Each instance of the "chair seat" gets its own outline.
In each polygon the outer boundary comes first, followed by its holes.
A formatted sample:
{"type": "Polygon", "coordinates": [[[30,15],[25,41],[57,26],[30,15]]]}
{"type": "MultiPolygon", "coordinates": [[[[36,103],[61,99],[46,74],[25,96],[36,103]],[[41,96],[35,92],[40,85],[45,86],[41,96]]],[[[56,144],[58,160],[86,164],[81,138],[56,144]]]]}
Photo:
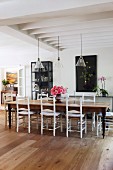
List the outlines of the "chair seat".
{"type": "Polygon", "coordinates": [[[108,116],[112,117],[113,116],[113,112],[106,112],[106,117],[110,117],[108,116]]]}
{"type": "Polygon", "coordinates": [[[24,108],[19,108],[18,111],[28,111],[28,109],[24,108]]]}
{"type": "MultiPolygon", "coordinates": [[[[104,117],[112,117],[113,116],[113,112],[106,112],[106,116],[104,117]]],[[[102,113],[100,113],[97,115],[102,117],[102,113]]]]}
{"type": "MultiPolygon", "coordinates": [[[[68,117],[71,117],[80,118],[81,115],[79,114],[71,114],[73,113],[70,114],[69,112],[68,117]]],[[[81,116],[84,117],[84,114],[81,116]]]]}
{"type": "MultiPolygon", "coordinates": [[[[11,108],[11,112],[15,112],[16,110],[17,109],[11,108]]],[[[7,113],[8,112],[8,108],[6,108],[7,113]]]]}
{"type": "MultiPolygon", "coordinates": [[[[46,112],[44,111],[40,113],[41,115],[48,116],[54,116],[54,113],[52,112],[46,112]]],[[[55,112],[55,116],[59,116],[61,114],[59,112],[55,112]]]]}
{"type": "Polygon", "coordinates": [[[79,114],[81,112],[76,110],[71,110],[69,111],[68,112],[68,113],[79,114]]]}
{"type": "MultiPolygon", "coordinates": [[[[26,111],[22,111],[18,112],[19,114],[20,115],[27,115],[28,117],[28,112],[26,111]]],[[[31,115],[36,113],[32,111],[31,111],[30,112],[29,114],[31,115]]]]}

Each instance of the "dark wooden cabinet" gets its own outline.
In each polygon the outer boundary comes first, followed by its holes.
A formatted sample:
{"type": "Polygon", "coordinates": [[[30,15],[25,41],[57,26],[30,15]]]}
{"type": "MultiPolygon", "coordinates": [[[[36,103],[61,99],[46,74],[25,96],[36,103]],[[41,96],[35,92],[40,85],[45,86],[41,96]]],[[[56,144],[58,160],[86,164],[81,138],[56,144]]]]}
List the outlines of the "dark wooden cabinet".
{"type": "Polygon", "coordinates": [[[40,92],[45,91],[49,93],[50,96],[50,90],[53,86],[53,63],[50,61],[43,61],[42,63],[44,67],[43,69],[37,69],[36,71],[35,66],[36,62],[31,62],[31,96],[33,100],[36,100],[37,98],[38,93],[42,93],[40,92]]]}

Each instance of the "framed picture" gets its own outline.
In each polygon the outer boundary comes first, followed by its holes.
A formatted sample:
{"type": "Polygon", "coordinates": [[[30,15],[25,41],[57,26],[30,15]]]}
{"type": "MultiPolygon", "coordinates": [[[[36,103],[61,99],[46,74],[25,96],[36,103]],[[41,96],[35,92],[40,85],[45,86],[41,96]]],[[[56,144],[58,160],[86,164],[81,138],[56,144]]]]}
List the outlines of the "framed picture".
{"type": "Polygon", "coordinates": [[[76,77],[76,92],[93,92],[93,90],[97,85],[97,55],[90,55],[86,56],[83,56],[86,66],[87,67],[84,67],[80,66],[76,67],[76,64],[80,56],[76,56],[75,59],[75,67],[76,75],[75,73],[76,77]]]}
{"type": "Polygon", "coordinates": [[[11,84],[17,84],[18,83],[17,72],[6,72],[6,78],[9,82],[11,84]]]}

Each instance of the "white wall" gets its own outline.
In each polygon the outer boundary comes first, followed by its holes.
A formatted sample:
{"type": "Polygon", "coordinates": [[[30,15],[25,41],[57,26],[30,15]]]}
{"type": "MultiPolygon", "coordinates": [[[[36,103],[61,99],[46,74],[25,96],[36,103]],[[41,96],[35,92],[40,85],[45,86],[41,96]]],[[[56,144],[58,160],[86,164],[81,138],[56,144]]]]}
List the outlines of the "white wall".
{"type": "MultiPolygon", "coordinates": [[[[61,68],[61,72],[59,69],[55,68],[54,71],[54,85],[63,85],[63,86],[68,88],[69,93],[72,93],[73,95],[73,91],[76,89],[75,84],[75,56],[80,55],[80,49],[76,50],[75,49],[71,49],[69,50],[65,50],[62,52],[60,52],[60,56],[62,64],[63,64],[63,68],[61,68]]],[[[8,67],[23,65],[27,66],[26,67],[26,95],[31,96],[31,63],[32,61],[36,61],[37,57],[37,52],[35,48],[30,48],[32,49],[27,48],[29,49],[17,50],[15,54],[13,51],[9,50],[9,51],[5,53],[5,52],[1,54],[1,51],[0,54],[3,57],[0,57],[0,67],[4,66],[4,65],[8,67]]],[[[113,95],[113,49],[111,48],[98,49],[94,48],[96,49],[90,49],[84,50],[83,48],[83,55],[97,55],[97,71],[98,77],[103,76],[105,76],[107,80],[106,81],[106,90],[108,90],[109,94],[109,95],[113,95]]],[[[40,55],[41,60],[49,61],[53,61],[55,66],[55,62],[57,61],[57,51],[55,52],[51,52],[43,51],[40,55]]],[[[1,81],[3,79],[2,72],[0,77],[1,81]]]]}
{"type": "MultiPolygon", "coordinates": [[[[97,55],[97,77],[105,76],[106,78],[106,90],[108,90],[109,94],[109,95],[113,95],[113,48],[108,48],[100,49],[94,48],[96,49],[91,49],[83,50],[83,55],[97,55]]],[[[76,50],[72,49],[73,50],[69,49],[71,50],[66,50],[62,52],[61,57],[62,62],[63,60],[63,71],[61,76],[62,78],[61,84],[69,88],[69,92],[72,93],[76,89],[75,76],[75,56],[81,55],[80,54],[80,50],[76,50]]],[[[98,82],[98,83],[101,88],[101,85],[99,81],[98,82]]]]}
{"type": "MultiPolygon", "coordinates": [[[[6,71],[18,70],[19,65],[20,66],[25,66],[26,72],[26,94],[27,96],[31,96],[31,62],[33,62],[37,60],[38,56],[37,51],[37,47],[32,46],[28,45],[28,48],[18,47],[17,49],[13,48],[1,48],[0,53],[0,89],[1,91],[3,87],[2,84],[2,80],[5,79],[6,79],[6,71]]],[[[53,60],[53,58],[54,54],[45,50],[41,49],[40,50],[40,58],[43,62],[44,60],[46,61],[53,60]]]]}

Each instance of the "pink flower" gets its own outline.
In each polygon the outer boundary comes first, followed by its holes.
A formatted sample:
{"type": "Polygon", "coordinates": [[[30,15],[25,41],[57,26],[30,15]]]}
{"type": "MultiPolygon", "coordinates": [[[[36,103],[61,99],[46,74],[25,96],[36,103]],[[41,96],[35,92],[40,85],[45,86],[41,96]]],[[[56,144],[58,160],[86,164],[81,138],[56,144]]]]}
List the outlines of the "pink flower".
{"type": "Polygon", "coordinates": [[[106,78],[103,76],[102,76],[99,78],[97,79],[100,80],[102,85],[102,89],[105,89],[105,82],[106,78]]]}
{"type": "Polygon", "coordinates": [[[103,76],[97,79],[100,80],[101,80],[101,82],[106,80],[107,79],[103,76]]]}
{"type": "Polygon", "coordinates": [[[64,86],[54,86],[51,90],[51,95],[64,94],[66,93],[67,89],[65,88],[62,87],[64,86]]]}

